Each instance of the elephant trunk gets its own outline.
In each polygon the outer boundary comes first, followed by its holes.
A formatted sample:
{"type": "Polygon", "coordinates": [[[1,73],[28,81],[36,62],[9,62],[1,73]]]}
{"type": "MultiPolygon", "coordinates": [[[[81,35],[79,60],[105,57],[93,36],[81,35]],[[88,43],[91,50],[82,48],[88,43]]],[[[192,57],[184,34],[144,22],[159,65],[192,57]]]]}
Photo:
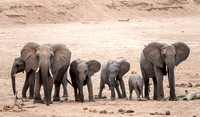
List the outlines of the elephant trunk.
{"type": "Polygon", "coordinates": [[[84,100],[83,87],[85,80],[86,82],[85,75],[81,74],[83,75],[80,74],[79,77],[79,88],[78,86],[79,90],[79,97],[81,102],[82,102],[83,104],[84,100]]]}
{"type": "Polygon", "coordinates": [[[16,69],[15,71],[14,64],[12,67],[11,73],[12,87],[14,96],[16,94],[16,90],[15,79],[16,69]]]}
{"type": "Polygon", "coordinates": [[[175,82],[174,69],[174,65],[173,67],[169,67],[168,70],[168,74],[169,72],[168,77],[170,89],[170,99],[172,100],[176,100],[175,89],[175,82]]]}
{"type": "Polygon", "coordinates": [[[40,69],[41,69],[42,83],[43,83],[44,93],[46,104],[48,107],[50,104],[50,100],[51,100],[49,95],[50,91],[49,93],[48,80],[48,72],[49,68],[48,65],[41,65],[40,69]]]}

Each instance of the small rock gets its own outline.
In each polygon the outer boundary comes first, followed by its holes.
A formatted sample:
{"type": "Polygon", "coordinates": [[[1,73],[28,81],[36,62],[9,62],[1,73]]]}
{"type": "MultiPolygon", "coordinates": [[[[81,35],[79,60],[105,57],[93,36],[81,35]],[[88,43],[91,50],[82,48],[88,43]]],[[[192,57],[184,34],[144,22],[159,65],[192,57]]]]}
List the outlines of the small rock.
{"type": "Polygon", "coordinates": [[[188,87],[193,87],[192,83],[188,83],[188,87]]]}
{"type": "Polygon", "coordinates": [[[125,113],[134,113],[136,111],[132,110],[126,110],[125,113]]]}
{"type": "Polygon", "coordinates": [[[103,97],[102,95],[102,99],[106,99],[108,97],[104,95],[103,97]]]}
{"type": "Polygon", "coordinates": [[[186,96],[188,94],[188,90],[185,90],[186,96]]]}
{"type": "Polygon", "coordinates": [[[107,111],[105,110],[103,110],[98,113],[102,114],[107,114],[107,111]]]}
{"type": "Polygon", "coordinates": [[[83,110],[87,110],[89,108],[86,107],[84,108],[83,109],[83,110]]]}
{"type": "Polygon", "coordinates": [[[131,71],[131,74],[137,74],[137,72],[135,71],[131,71]]]}
{"type": "Polygon", "coordinates": [[[200,84],[195,84],[194,88],[195,87],[199,87],[200,85],[200,84]]]}
{"type": "Polygon", "coordinates": [[[108,112],[108,114],[114,114],[114,112],[108,112]]]}
{"type": "Polygon", "coordinates": [[[141,98],[140,101],[147,101],[147,99],[145,98],[141,98]]]}
{"type": "Polygon", "coordinates": [[[150,113],[150,115],[155,115],[155,113],[150,113]]]}
{"type": "Polygon", "coordinates": [[[122,112],[121,113],[125,111],[123,109],[119,109],[118,112],[122,112]]]}
{"type": "Polygon", "coordinates": [[[170,111],[166,111],[165,115],[170,115],[170,111]]]}
{"type": "Polygon", "coordinates": [[[96,109],[92,110],[89,110],[89,112],[97,113],[96,109]]]}

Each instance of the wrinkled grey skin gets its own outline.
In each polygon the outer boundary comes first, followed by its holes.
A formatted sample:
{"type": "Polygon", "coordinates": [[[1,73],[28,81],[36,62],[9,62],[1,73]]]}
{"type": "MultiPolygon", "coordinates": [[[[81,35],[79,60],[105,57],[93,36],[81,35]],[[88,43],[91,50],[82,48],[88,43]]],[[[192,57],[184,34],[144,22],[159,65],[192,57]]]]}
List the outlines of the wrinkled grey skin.
{"type": "Polygon", "coordinates": [[[181,42],[177,42],[173,44],[170,45],[162,43],[154,42],[153,42],[145,46],[145,47],[141,54],[140,63],[141,70],[144,81],[145,87],[145,98],[150,99],[149,96],[149,78],[151,78],[153,79],[154,87],[154,94],[153,99],[156,100],[164,100],[163,80],[163,75],[167,75],[168,73],[168,77],[170,89],[170,100],[176,101],[177,99],[175,92],[175,81],[174,70],[175,66],[178,66],[182,61],[186,60],[189,55],[190,51],[189,47],[185,44],[181,42]]]}
{"type": "Polygon", "coordinates": [[[29,87],[29,99],[33,99],[34,97],[34,93],[33,93],[34,91],[35,73],[33,70],[26,71],[25,70],[25,61],[22,61],[24,60],[20,57],[16,57],[18,58],[15,58],[12,66],[11,73],[12,87],[14,95],[16,94],[15,76],[15,74],[22,72],[24,73],[24,70],[26,73],[26,77],[23,88],[22,93],[22,97],[25,98],[26,98],[26,93],[29,87]]]}
{"type": "MultiPolygon", "coordinates": [[[[27,98],[32,99],[34,99],[34,93],[35,77],[35,71],[33,70],[28,71],[30,72],[26,71],[25,71],[25,61],[20,57],[16,57],[18,58],[15,58],[12,66],[11,73],[12,86],[13,90],[13,94],[15,95],[16,91],[15,76],[15,74],[20,73],[20,72],[24,73],[24,70],[26,74],[26,77],[22,91],[22,97],[25,98],[26,98],[26,93],[29,87],[29,97],[27,98]]],[[[65,78],[64,77],[62,82],[63,88],[63,97],[68,97],[67,85],[67,81],[64,79],[68,79],[67,78],[67,71],[65,77],[65,78]]]]}
{"type": "Polygon", "coordinates": [[[34,103],[45,103],[48,107],[51,103],[52,105],[51,96],[53,86],[53,82],[55,85],[55,93],[53,97],[53,101],[58,101],[60,100],[59,93],[60,89],[60,85],[68,68],[70,63],[71,53],[68,49],[64,44],[48,44],[40,45],[36,43],[30,42],[29,42],[22,48],[21,52],[21,56],[22,58],[25,62],[25,70],[28,70],[33,69],[35,72],[36,70],[35,77],[34,98],[34,103]],[[41,85],[43,85],[44,93],[44,102],[41,98],[40,91],[41,85]]]}
{"type": "Polygon", "coordinates": [[[132,74],[129,78],[128,84],[129,84],[130,97],[129,98],[131,101],[132,97],[132,93],[134,89],[135,91],[135,92],[137,95],[137,100],[140,100],[140,98],[143,98],[143,85],[144,83],[143,78],[136,74],[132,74]]]}
{"type": "Polygon", "coordinates": [[[92,75],[100,70],[101,65],[98,61],[94,60],[87,61],[87,62],[83,60],[78,59],[73,61],[72,62],[70,66],[70,73],[73,89],[74,87],[74,91],[75,101],[79,101],[83,103],[84,101],[83,86],[87,85],[88,89],[89,96],[89,100],[90,102],[94,101],[93,94],[92,84],[91,77],[92,75]],[[79,92],[78,94],[77,92],[77,88],[79,92]]]}
{"type": "Polygon", "coordinates": [[[130,64],[127,61],[123,60],[119,62],[114,60],[109,60],[109,61],[103,64],[102,66],[101,73],[100,88],[98,96],[98,99],[101,99],[102,97],[102,92],[104,87],[105,89],[105,84],[107,84],[111,90],[111,100],[114,100],[115,98],[115,91],[114,89],[115,87],[118,94],[118,97],[121,98],[125,98],[127,97],[126,94],[124,82],[122,77],[124,77],[122,76],[128,72],[130,68],[130,64]],[[119,89],[119,85],[119,83],[122,91],[122,95],[119,89]]]}

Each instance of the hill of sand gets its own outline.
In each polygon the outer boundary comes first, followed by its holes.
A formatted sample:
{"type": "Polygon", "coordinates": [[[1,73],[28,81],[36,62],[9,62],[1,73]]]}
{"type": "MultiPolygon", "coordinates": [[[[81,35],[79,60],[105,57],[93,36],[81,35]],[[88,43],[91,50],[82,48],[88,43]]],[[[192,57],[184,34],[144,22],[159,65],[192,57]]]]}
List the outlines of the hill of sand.
{"type": "Polygon", "coordinates": [[[87,21],[96,20],[108,20],[117,19],[121,20],[134,18],[139,17],[144,17],[161,16],[165,17],[174,16],[191,16],[200,14],[199,0],[0,0],[0,23],[2,24],[15,23],[19,24],[50,23],[65,23],[71,21],[76,21],[89,20],[87,21]]]}

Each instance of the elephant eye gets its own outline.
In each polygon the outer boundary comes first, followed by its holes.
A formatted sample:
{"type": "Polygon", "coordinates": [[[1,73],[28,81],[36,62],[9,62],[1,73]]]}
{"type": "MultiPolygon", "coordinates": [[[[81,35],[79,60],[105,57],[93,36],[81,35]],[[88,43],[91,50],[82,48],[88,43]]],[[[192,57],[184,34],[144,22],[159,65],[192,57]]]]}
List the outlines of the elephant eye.
{"type": "Polygon", "coordinates": [[[16,67],[19,67],[19,64],[17,64],[16,67]]]}

